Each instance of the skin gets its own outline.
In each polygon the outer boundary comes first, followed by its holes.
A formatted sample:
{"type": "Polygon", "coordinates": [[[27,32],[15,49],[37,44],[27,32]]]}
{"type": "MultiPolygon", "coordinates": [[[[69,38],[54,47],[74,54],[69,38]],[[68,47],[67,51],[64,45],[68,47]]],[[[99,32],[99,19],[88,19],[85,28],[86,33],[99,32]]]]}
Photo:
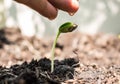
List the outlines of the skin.
{"type": "Polygon", "coordinates": [[[51,20],[56,18],[58,13],[58,9],[65,11],[69,13],[76,13],[79,8],[79,5],[77,0],[14,0],[16,1],[25,5],[26,5],[35,10],[45,17],[49,18],[47,19],[51,19],[51,20]]]}

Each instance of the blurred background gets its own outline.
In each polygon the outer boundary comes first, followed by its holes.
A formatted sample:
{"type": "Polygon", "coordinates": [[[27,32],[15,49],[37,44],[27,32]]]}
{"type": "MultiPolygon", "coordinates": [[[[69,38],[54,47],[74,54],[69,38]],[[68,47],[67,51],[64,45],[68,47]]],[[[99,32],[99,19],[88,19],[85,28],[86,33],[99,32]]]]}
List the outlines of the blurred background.
{"type": "Polygon", "coordinates": [[[55,34],[59,26],[65,22],[69,21],[78,24],[78,26],[79,26],[77,31],[93,34],[97,33],[98,32],[103,32],[116,34],[120,33],[120,0],[81,0],[79,1],[80,5],[80,8],[76,14],[73,15],[75,16],[71,16],[67,13],[62,11],[59,11],[59,13],[56,19],[51,21],[37,13],[37,12],[21,4],[19,4],[15,2],[12,0],[0,0],[0,28],[5,27],[3,26],[10,27],[18,27],[23,31],[21,32],[25,35],[31,36],[36,34],[37,35],[41,37],[46,36],[51,36],[55,34]]]}

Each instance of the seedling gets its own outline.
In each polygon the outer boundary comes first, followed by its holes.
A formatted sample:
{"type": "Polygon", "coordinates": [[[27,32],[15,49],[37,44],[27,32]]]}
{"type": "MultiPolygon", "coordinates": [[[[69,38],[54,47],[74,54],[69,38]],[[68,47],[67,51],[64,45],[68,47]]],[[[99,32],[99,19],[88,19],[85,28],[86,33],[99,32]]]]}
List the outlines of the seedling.
{"type": "Polygon", "coordinates": [[[60,26],[55,39],[52,47],[51,58],[51,72],[55,71],[54,70],[54,58],[55,48],[58,38],[61,33],[66,33],[74,31],[77,27],[77,25],[73,23],[69,22],[67,22],[65,23],[60,26]]]}

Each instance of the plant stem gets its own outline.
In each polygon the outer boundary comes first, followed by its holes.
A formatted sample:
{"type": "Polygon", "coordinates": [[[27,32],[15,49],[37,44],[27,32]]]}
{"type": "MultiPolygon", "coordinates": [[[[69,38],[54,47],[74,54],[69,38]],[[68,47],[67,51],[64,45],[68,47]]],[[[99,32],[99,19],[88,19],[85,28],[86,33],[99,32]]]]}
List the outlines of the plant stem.
{"type": "Polygon", "coordinates": [[[57,35],[55,39],[52,47],[51,56],[51,74],[54,70],[54,57],[55,49],[58,37],[59,37],[60,33],[58,30],[57,35]]]}

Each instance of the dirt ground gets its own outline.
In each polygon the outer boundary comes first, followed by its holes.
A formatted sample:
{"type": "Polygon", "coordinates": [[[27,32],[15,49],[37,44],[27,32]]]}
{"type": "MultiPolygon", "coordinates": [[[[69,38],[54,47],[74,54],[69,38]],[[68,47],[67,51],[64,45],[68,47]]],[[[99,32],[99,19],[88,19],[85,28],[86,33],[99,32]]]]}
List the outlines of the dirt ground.
{"type": "Polygon", "coordinates": [[[20,30],[16,28],[6,28],[1,30],[0,31],[0,80],[0,84],[120,84],[120,39],[115,35],[110,34],[100,33],[94,35],[90,35],[78,32],[74,32],[67,34],[62,34],[58,40],[55,51],[55,69],[53,73],[50,72],[50,60],[51,49],[54,37],[38,38],[40,37],[34,36],[30,37],[24,36],[22,35],[20,30]]]}

